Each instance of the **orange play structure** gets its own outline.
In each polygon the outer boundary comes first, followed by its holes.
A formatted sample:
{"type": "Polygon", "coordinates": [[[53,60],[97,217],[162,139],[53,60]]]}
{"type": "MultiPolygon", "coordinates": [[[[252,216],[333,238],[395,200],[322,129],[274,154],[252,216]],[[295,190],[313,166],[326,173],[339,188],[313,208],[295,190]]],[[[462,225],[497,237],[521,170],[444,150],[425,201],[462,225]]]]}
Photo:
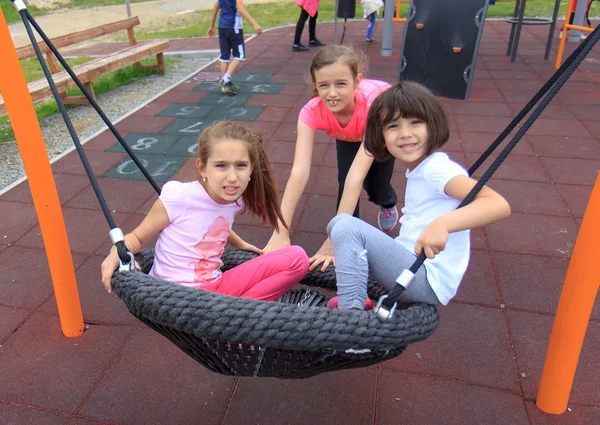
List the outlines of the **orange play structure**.
{"type": "Polygon", "coordinates": [[[597,242],[600,236],[600,173],[597,178],[580,227],[571,258],[556,313],[538,393],[537,407],[547,413],[562,414],[566,409],[587,327],[590,319],[600,283],[600,277],[597,264],[597,242]]]}
{"type": "Polygon", "coordinates": [[[574,0],[569,0],[567,6],[566,13],[562,35],[559,45],[555,67],[556,69],[560,68],[562,62],[562,58],[564,53],[565,44],[567,39],[568,30],[572,30],[571,29],[583,31],[587,33],[593,32],[594,28],[579,26],[571,24],[569,22],[574,0]]]}
{"type": "Polygon", "coordinates": [[[393,22],[406,22],[406,18],[401,18],[400,16],[401,0],[396,0],[396,7],[395,14],[393,18],[393,22]]]}
{"type": "Polygon", "coordinates": [[[63,334],[68,337],[78,337],[85,331],[72,257],[61,207],[46,148],[24,75],[4,15],[0,8],[0,45],[2,53],[2,66],[0,66],[0,92],[4,99],[28,180],[41,231],[53,284],[63,334]]]}

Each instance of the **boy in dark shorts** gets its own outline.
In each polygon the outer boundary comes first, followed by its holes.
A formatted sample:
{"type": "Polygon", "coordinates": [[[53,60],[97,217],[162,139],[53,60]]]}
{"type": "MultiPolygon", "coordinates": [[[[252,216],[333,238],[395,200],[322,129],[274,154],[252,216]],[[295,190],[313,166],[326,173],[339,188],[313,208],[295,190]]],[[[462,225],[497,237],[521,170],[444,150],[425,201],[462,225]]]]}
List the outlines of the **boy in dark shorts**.
{"type": "Polygon", "coordinates": [[[218,28],[220,51],[220,70],[221,78],[219,82],[222,93],[231,94],[235,95],[239,92],[239,87],[235,86],[231,80],[241,61],[245,60],[246,56],[244,41],[242,17],[246,19],[253,27],[257,35],[262,33],[262,29],[246,10],[243,4],[243,0],[216,0],[212,12],[211,19],[207,35],[210,38],[214,36],[214,27],[218,11],[221,10],[219,20],[218,28]]]}

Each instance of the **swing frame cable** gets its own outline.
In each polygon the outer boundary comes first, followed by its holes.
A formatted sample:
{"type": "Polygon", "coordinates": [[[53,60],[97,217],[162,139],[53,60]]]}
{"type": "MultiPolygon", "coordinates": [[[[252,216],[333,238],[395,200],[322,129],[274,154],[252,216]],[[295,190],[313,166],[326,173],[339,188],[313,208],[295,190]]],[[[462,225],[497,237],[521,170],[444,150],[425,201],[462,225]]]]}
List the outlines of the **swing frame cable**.
{"type": "Polygon", "coordinates": [[[114,126],[65,60],[28,11],[26,6],[22,0],[11,0],[18,11],[20,15],[43,72],[45,76],[75,147],[110,229],[109,235],[112,243],[116,246],[120,262],[119,271],[127,271],[134,270],[134,264],[133,254],[127,249],[123,232],[116,224],[84,151],[78,136],[72,124],[65,106],[33,33],[31,26],[32,25],[71,77],[123,147],[159,195],[161,190],[131,149],[125,142],[114,126]]]}
{"type": "MultiPolygon", "coordinates": [[[[599,26],[591,34],[569,57],[565,63],[542,88],[518,115],[522,118],[532,106],[534,99],[544,96],[540,103],[527,119],[510,141],[459,205],[457,209],[461,208],[470,203],[517,144],[537,119],[596,44],[600,37],[599,26]],[[548,84],[553,80],[554,84],[548,84]]],[[[426,258],[423,250],[410,268],[403,271],[396,281],[397,284],[390,293],[381,297],[375,309],[377,315],[384,320],[392,316],[397,306],[398,299],[403,292],[415,280],[415,274],[426,258]]],[[[499,137],[486,151],[484,161],[503,140],[499,137]]],[[[502,134],[507,135],[516,125],[517,116],[502,134]]],[[[473,172],[482,162],[476,161],[476,166],[472,167],[473,172]]]]}

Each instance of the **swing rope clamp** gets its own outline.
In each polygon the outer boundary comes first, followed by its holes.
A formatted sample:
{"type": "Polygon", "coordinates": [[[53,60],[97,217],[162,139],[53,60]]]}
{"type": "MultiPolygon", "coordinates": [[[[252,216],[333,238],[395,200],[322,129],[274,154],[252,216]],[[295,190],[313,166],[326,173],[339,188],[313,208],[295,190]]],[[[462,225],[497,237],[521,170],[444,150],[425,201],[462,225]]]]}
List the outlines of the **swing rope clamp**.
{"type": "Polygon", "coordinates": [[[119,265],[118,272],[124,272],[135,271],[135,261],[134,256],[126,241],[123,231],[119,228],[110,229],[109,236],[114,248],[116,248],[116,244],[119,242],[123,242],[129,248],[127,253],[129,257],[129,262],[124,263],[119,256],[119,265]]]}
{"type": "Polygon", "coordinates": [[[19,12],[23,10],[27,10],[27,6],[25,4],[23,0],[10,0],[12,1],[14,6],[17,10],[19,12]]]}
{"type": "Polygon", "coordinates": [[[128,263],[126,265],[119,257],[119,266],[118,271],[121,272],[131,272],[136,270],[135,265],[135,261],[133,253],[132,253],[128,250],[128,255],[130,259],[128,263]]]}
{"type": "MultiPolygon", "coordinates": [[[[375,308],[375,312],[380,319],[386,320],[392,317],[397,308],[397,300],[394,304],[391,309],[388,310],[383,304],[383,301],[390,295],[388,294],[381,296],[375,308]]],[[[409,269],[405,269],[401,273],[396,280],[396,284],[400,285],[400,291],[399,295],[411,285],[414,281],[416,277],[409,269]]]]}

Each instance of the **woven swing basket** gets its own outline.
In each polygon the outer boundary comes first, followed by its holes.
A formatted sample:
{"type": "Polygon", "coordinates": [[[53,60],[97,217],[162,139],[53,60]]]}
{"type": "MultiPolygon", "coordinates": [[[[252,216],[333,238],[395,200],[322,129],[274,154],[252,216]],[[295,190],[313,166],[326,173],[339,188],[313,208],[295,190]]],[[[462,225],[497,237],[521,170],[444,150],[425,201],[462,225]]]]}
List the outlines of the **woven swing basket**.
{"type": "MultiPolygon", "coordinates": [[[[153,250],[145,249],[136,258],[143,272],[115,273],[112,281],[114,290],[134,316],[154,330],[167,338],[188,355],[212,371],[225,375],[294,379],[310,377],[324,372],[367,366],[393,358],[401,354],[408,344],[425,339],[435,331],[439,321],[437,309],[429,304],[413,304],[400,307],[391,319],[382,322],[373,312],[342,311],[325,308],[328,299],[319,293],[304,289],[295,289],[285,294],[276,302],[266,302],[227,296],[173,284],[146,274],[150,270],[154,254],[153,250]]],[[[324,272],[309,272],[302,282],[309,286],[335,289],[335,270],[331,267],[324,272]]],[[[226,270],[255,257],[254,252],[226,250],[221,259],[226,270]]],[[[369,296],[375,299],[386,291],[375,282],[369,280],[369,296]]]]}

